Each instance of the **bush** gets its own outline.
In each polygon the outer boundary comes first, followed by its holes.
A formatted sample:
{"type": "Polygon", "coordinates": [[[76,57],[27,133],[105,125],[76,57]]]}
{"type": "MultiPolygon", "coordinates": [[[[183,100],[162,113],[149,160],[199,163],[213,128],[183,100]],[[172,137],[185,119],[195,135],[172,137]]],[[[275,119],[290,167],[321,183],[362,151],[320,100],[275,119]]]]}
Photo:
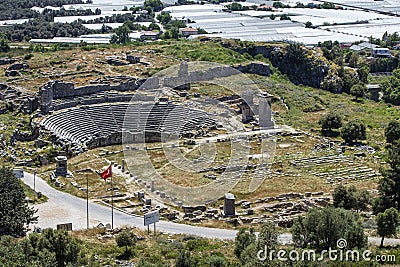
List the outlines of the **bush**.
{"type": "Polygon", "coordinates": [[[32,54],[26,54],[23,59],[25,60],[29,60],[29,59],[33,58],[34,55],[32,54]]]}
{"type": "Polygon", "coordinates": [[[343,238],[347,240],[347,248],[361,248],[367,246],[367,238],[364,233],[359,217],[353,212],[342,209],[325,208],[323,209],[312,209],[303,217],[299,217],[295,219],[291,230],[293,235],[293,240],[296,245],[304,248],[308,246],[320,250],[336,247],[338,239],[343,238]]]}
{"type": "Polygon", "coordinates": [[[344,139],[346,143],[352,144],[357,143],[358,140],[365,140],[366,138],[366,127],[364,123],[357,120],[354,120],[344,125],[341,131],[342,138],[344,139]]]}

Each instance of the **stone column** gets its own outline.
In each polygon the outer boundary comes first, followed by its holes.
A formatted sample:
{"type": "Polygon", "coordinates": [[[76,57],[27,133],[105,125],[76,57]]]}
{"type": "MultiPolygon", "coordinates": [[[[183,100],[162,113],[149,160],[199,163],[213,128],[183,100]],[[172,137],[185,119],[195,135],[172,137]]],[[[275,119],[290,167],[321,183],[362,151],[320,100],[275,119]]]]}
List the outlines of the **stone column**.
{"type": "Polygon", "coordinates": [[[235,197],[234,195],[230,193],[226,193],[224,199],[224,207],[223,205],[224,211],[224,216],[235,216],[235,197]]]}
{"type": "Polygon", "coordinates": [[[272,120],[272,111],[271,107],[272,103],[271,98],[272,96],[265,92],[259,95],[259,124],[260,128],[270,128],[274,126],[274,124],[272,120]]]}
{"type": "Polygon", "coordinates": [[[67,157],[65,156],[58,156],[55,158],[56,162],[56,168],[55,175],[58,176],[66,176],[68,172],[67,169],[67,157]]]}

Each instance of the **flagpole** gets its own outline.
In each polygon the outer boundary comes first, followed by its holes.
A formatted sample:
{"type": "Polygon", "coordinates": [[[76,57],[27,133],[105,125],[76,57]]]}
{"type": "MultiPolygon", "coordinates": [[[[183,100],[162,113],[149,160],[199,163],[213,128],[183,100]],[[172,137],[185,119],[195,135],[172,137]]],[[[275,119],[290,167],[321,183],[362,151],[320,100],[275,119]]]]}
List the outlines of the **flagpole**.
{"type": "MultiPolygon", "coordinates": [[[[113,179],[112,170],[111,172],[111,192],[112,190],[111,199],[111,209],[112,213],[111,216],[111,229],[113,229],[114,220],[113,216],[114,218],[113,213],[113,197],[114,193],[113,184],[113,179]]],[[[111,165],[110,167],[112,168],[111,165]]]]}
{"type": "Polygon", "coordinates": [[[88,174],[86,174],[86,183],[87,181],[86,185],[87,185],[86,189],[87,193],[86,191],[87,195],[86,193],[87,204],[86,202],[87,206],[87,229],[89,229],[89,205],[88,194],[89,196],[88,189],[89,191],[88,187],[89,183],[88,182],[88,174]]]}

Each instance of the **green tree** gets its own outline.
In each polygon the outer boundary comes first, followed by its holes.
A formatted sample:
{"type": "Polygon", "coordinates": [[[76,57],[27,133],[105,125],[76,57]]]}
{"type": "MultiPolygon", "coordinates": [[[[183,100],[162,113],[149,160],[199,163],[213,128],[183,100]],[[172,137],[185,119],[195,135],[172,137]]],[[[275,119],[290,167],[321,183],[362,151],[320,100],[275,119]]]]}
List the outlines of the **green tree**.
{"type": "Polygon", "coordinates": [[[364,97],[367,92],[367,87],[362,83],[358,83],[354,85],[353,85],[350,90],[350,93],[358,99],[360,97],[364,97]]]}
{"type": "Polygon", "coordinates": [[[352,51],[348,53],[346,57],[346,61],[349,63],[349,67],[356,68],[358,64],[359,59],[359,55],[356,53],[352,51]]]}
{"type": "Polygon", "coordinates": [[[378,198],[373,201],[373,210],[375,214],[382,212],[391,207],[397,207],[398,210],[400,210],[400,140],[394,142],[388,146],[388,160],[390,168],[382,171],[383,178],[380,179],[378,186],[378,188],[380,195],[378,198]]]}
{"type": "Polygon", "coordinates": [[[346,69],[342,67],[339,69],[339,73],[342,79],[342,84],[343,92],[348,93],[350,94],[350,90],[352,87],[354,85],[358,83],[359,83],[358,74],[352,69],[346,69]]]}
{"type": "Polygon", "coordinates": [[[43,251],[47,250],[51,253],[54,253],[57,264],[58,267],[62,267],[77,263],[78,257],[80,250],[80,246],[77,240],[69,235],[68,232],[50,229],[46,229],[38,236],[37,243],[31,242],[33,247],[37,251],[43,251]]]}
{"type": "Polygon", "coordinates": [[[389,208],[391,209],[387,209],[385,212],[377,214],[377,231],[378,235],[382,237],[381,241],[380,246],[382,249],[384,242],[384,238],[396,234],[396,229],[399,224],[399,215],[398,211],[394,208],[389,208]]]}
{"type": "Polygon", "coordinates": [[[354,208],[357,212],[361,210],[366,210],[371,200],[371,196],[367,190],[357,190],[355,186],[346,187],[342,185],[338,185],[334,190],[332,195],[333,199],[333,205],[337,208],[343,208],[349,210],[354,208]]]}
{"type": "Polygon", "coordinates": [[[170,34],[173,39],[178,39],[179,37],[179,28],[175,27],[172,27],[170,30],[170,34]]]}
{"type": "Polygon", "coordinates": [[[331,133],[332,129],[340,129],[338,128],[342,127],[342,117],[338,114],[333,112],[329,112],[329,113],[325,115],[320,118],[319,123],[321,126],[323,132],[327,131],[331,133]]]}
{"type": "Polygon", "coordinates": [[[370,206],[371,202],[371,194],[366,190],[358,190],[355,192],[355,196],[356,202],[354,208],[357,212],[359,211],[363,211],[367,210],[369,204],[370,206]]]}
{"type": "Polygon", "coordinates": [[[388,143],[392,143],[397,140],[400,140],[400,122],[398,121],[391,121],[385,129],[385,135],[387,144],[388,143]]]}
{"type": "MultiPolygon", "coordinates": [[[[373,199],[372,204],[372,208],[373,214],[376,214],[384,212],[385,210],[395,206],[395,204],[393,200],[392,200],[390,196],[383,195],[384,193],[385,192],[380,192],[382,195],[373,199]]],[[[382,180],[379,182],[382,183],[382,180]]],[[[382,190],[381,188],[380,191],[382,190]]]]}
{"type": "Polygon", "coordinates": [[[60,267],[67,266],[76,266],[80,249],[78,242],[75,238],[70,237],[66,231],[58,231],[50,229],[45,229],[42,234],[34,233],[23,239],[19,239],[8,236],[4,236],[0,237],[0,266],[33,266],[52,267],[56,266],[60,267]]]}
{"type": "Polygon", "coordinates": [[[172,18],[169,12],[162,11],[161,13],[157,15],[157,20],[163,25],[165,25],[169,23],[172,19],[172,18]]]}
{"type": "Polygon", "coordinates": [[[0,236],[4,235],[19,236],[24,236],[27,230],[28,225],[37,221],[37,217],[34,216],[36,211],[32,208],[28,207],[28,204],[25,199],[26,197],[19,179],[16,178],[10,169],[1,166],[0,171],[0,236]]]}
{"type": "Polygon", "coordinates": [[[305,27],[307,28],[311,28],[312,26],[312,22],[308,21],[305,23],[305,27]]]}
{"type": "Polygon", "coordinates": [[[365,65],[363,66],[362,67],[357,69],[357,73],[360,81],[361,82],[365,84],[369,83],[368,82],[369,68],[369,67],[365,65]]]}
{"type": "Polygon", "coordinates": [[[348,187],[347,189],[344,185],[340,185],[335,188],[333,193],[332,195],[333,201],[333,205],[337,208],[343,208],[348,210],[352,209],[355,205],[356,201],[354,194],[356,190],[354,186],[348,187]]]}
{"type": "Polygon", "coordinates": [[[334,44],[336,45],[333,45],[331,51],[331,60],[338,65],[341,66],[343,65],[343,51],[338,44],[334,44]]]}
{"type": "Polygon", "coordinates": [[[117,38],[117,43],[124,44],[130,42],[130,38],[129,35],[131,31],[128,26],[124,25],[119,27],[115,30],[115,34],[117,38]]]}
{"type": "Polygon", "coordinates": [[[357,143],[358,140],[365,140],[366,138],[366,128],[364,123],[360,121],[356,120],[353,120],[344,125],[341,130],[341,135],[342,137],[347,143],[352,144],[357,143]]]}
{"type": "Polygon", "coordinates": [[[144,3],[144,7],[147,8],[145,7],[149,7],[153,10],[151,11],[157,12],[161,11],[163,9],[163,5],[161,1],[162,0],[145,0],[144,3]]]}
{"type": "Polygon", "coordinates": [[[291,230],[293,237],[294,244],[300,247],[305,247],[309,246],[316,249],[321,250],[335,247],[338,239],[343,238],[347,240],[347,248],[352,248],[356,247],[361,248],[367,245],[367,238],[364,233],[363,228],[359,219],[358,215],[350,211],[342,209],[326,208],[322,209],[312,209],[303,217],[301,216],[295,219],[291,230]]]}
{"type": "Polygon", "coordinates": [[[118,38],[116,34],[112,34],[111,36],[110,43],[113,44],[117,44],[118,42],[118,38]]]}
{"type": "Polygon", "coordinates": [[[267,248],[268,251],[272,251],[271,250],[276,248],[277,246],[278,232],[277,228],[274,223],[270,222],[264,222],[261,226],[261,227],[257,240],[257,245],[258,249],[263,249],[267,248]]]}
{"type": "Polygon", "coordinates": [[[276,8],[284,8],[284,7],[283,3],[279,1],[275,1],[274,3],[273,1],[273,7],[276,8]]]}
{"type": "Polygon", "coordinates": [[[234,254],[241,260],[242,260],[242,254],[243,252],[250,244],[255,243],[256,237],[254,231],[254,230],[252,227],[249,231],[245,230],[247,229],[241,228],[237,234],[235,240],[234,254]]]}
{"type": "Polygon", "coordinates": [[[155,30],[160,31],[160,29],[159,25],[153,22],[149,25],[148,30],[151,31],[155,30]]]}
{"type": "Polygon", "coordinates": [[[119,247],[125,247],[125,255],[128,255],[129,251],[128,252],[128,247],[134,246],[136,244],[137,240],[137,238],[135,234],[127,230],[122,230],[116,237],[116,242],[119,247]]]}
{"type": "Polygon", "coordinates": [[[207,262],[207,266],[214,267],[223,267],[227,266],[227,262],[224,257],[219,256],[215,255],[211,255],[213,256],[208,257],[206,261],[207,262]]]}
{"type": "Polygon", "coordinates": [[[386,102],[391,103],[396,105],[400,105],[400,68],[398,68],[393,71],[393,75],[392,76],[387,78],[384,82],[381,83],[380,87],[382,90],[383,94],[383,98],[386,102]]]}
{"type": "Polygon", "coordinates": [[[229,9],[233,11],[238,11],[246,10],[250,9],[246,6],[242,6],[240,3],[233,3],[228,5],[227,4],[228,9],[229,9]]]}
{"type": "Polygon", "coordinates": [[[124,22],[123,25],[124,26],[128,27],[130,31],[136,30],[140,30],[141,28],[142,27],[138,24],[134,24],[131,20],[128,20],[124,22]]]}
{"type": "Polygon", "coordinates": [[[10,50],[9,41],[5,35],[4,34],[0,34],[0,51],[3,52],[8,52],[10,50]]]}
{"type": "MultiPolygon", "coordinates": [[[[269,252],[273,250],[277,250],[278,242],[278,232],[277,228],[273,222],[264,222],[261,226],[261,228],[256,242],[257,252],[261,250],[265,252],[265,250],[269,252]]],[[[274,266],[275,264],[276,259],[270,259],[267,254],[267,257],[264,261],[260,261],[256,258],[253,256],[252,264],[247,266],[258,266],[256,265],[263,266],[274,266]]]]}

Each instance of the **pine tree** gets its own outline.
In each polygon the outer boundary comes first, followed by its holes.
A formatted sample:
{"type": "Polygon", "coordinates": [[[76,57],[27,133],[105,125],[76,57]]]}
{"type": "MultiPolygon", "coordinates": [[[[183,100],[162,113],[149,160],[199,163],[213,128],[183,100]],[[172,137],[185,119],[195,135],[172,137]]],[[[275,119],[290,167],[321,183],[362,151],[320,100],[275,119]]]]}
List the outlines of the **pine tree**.
{"type": "Polygon", "coordinates": [[[11,170],[3,167],[0,170],[0,236],[4,235],[19,236],[24,236],[27,230],[28,225],[37,221],[37,217],[33,216],[36,212],[33,208],[29,208],[25,198],[26,196],[21,185],[19,180],[15,177],[11,170]]]}

